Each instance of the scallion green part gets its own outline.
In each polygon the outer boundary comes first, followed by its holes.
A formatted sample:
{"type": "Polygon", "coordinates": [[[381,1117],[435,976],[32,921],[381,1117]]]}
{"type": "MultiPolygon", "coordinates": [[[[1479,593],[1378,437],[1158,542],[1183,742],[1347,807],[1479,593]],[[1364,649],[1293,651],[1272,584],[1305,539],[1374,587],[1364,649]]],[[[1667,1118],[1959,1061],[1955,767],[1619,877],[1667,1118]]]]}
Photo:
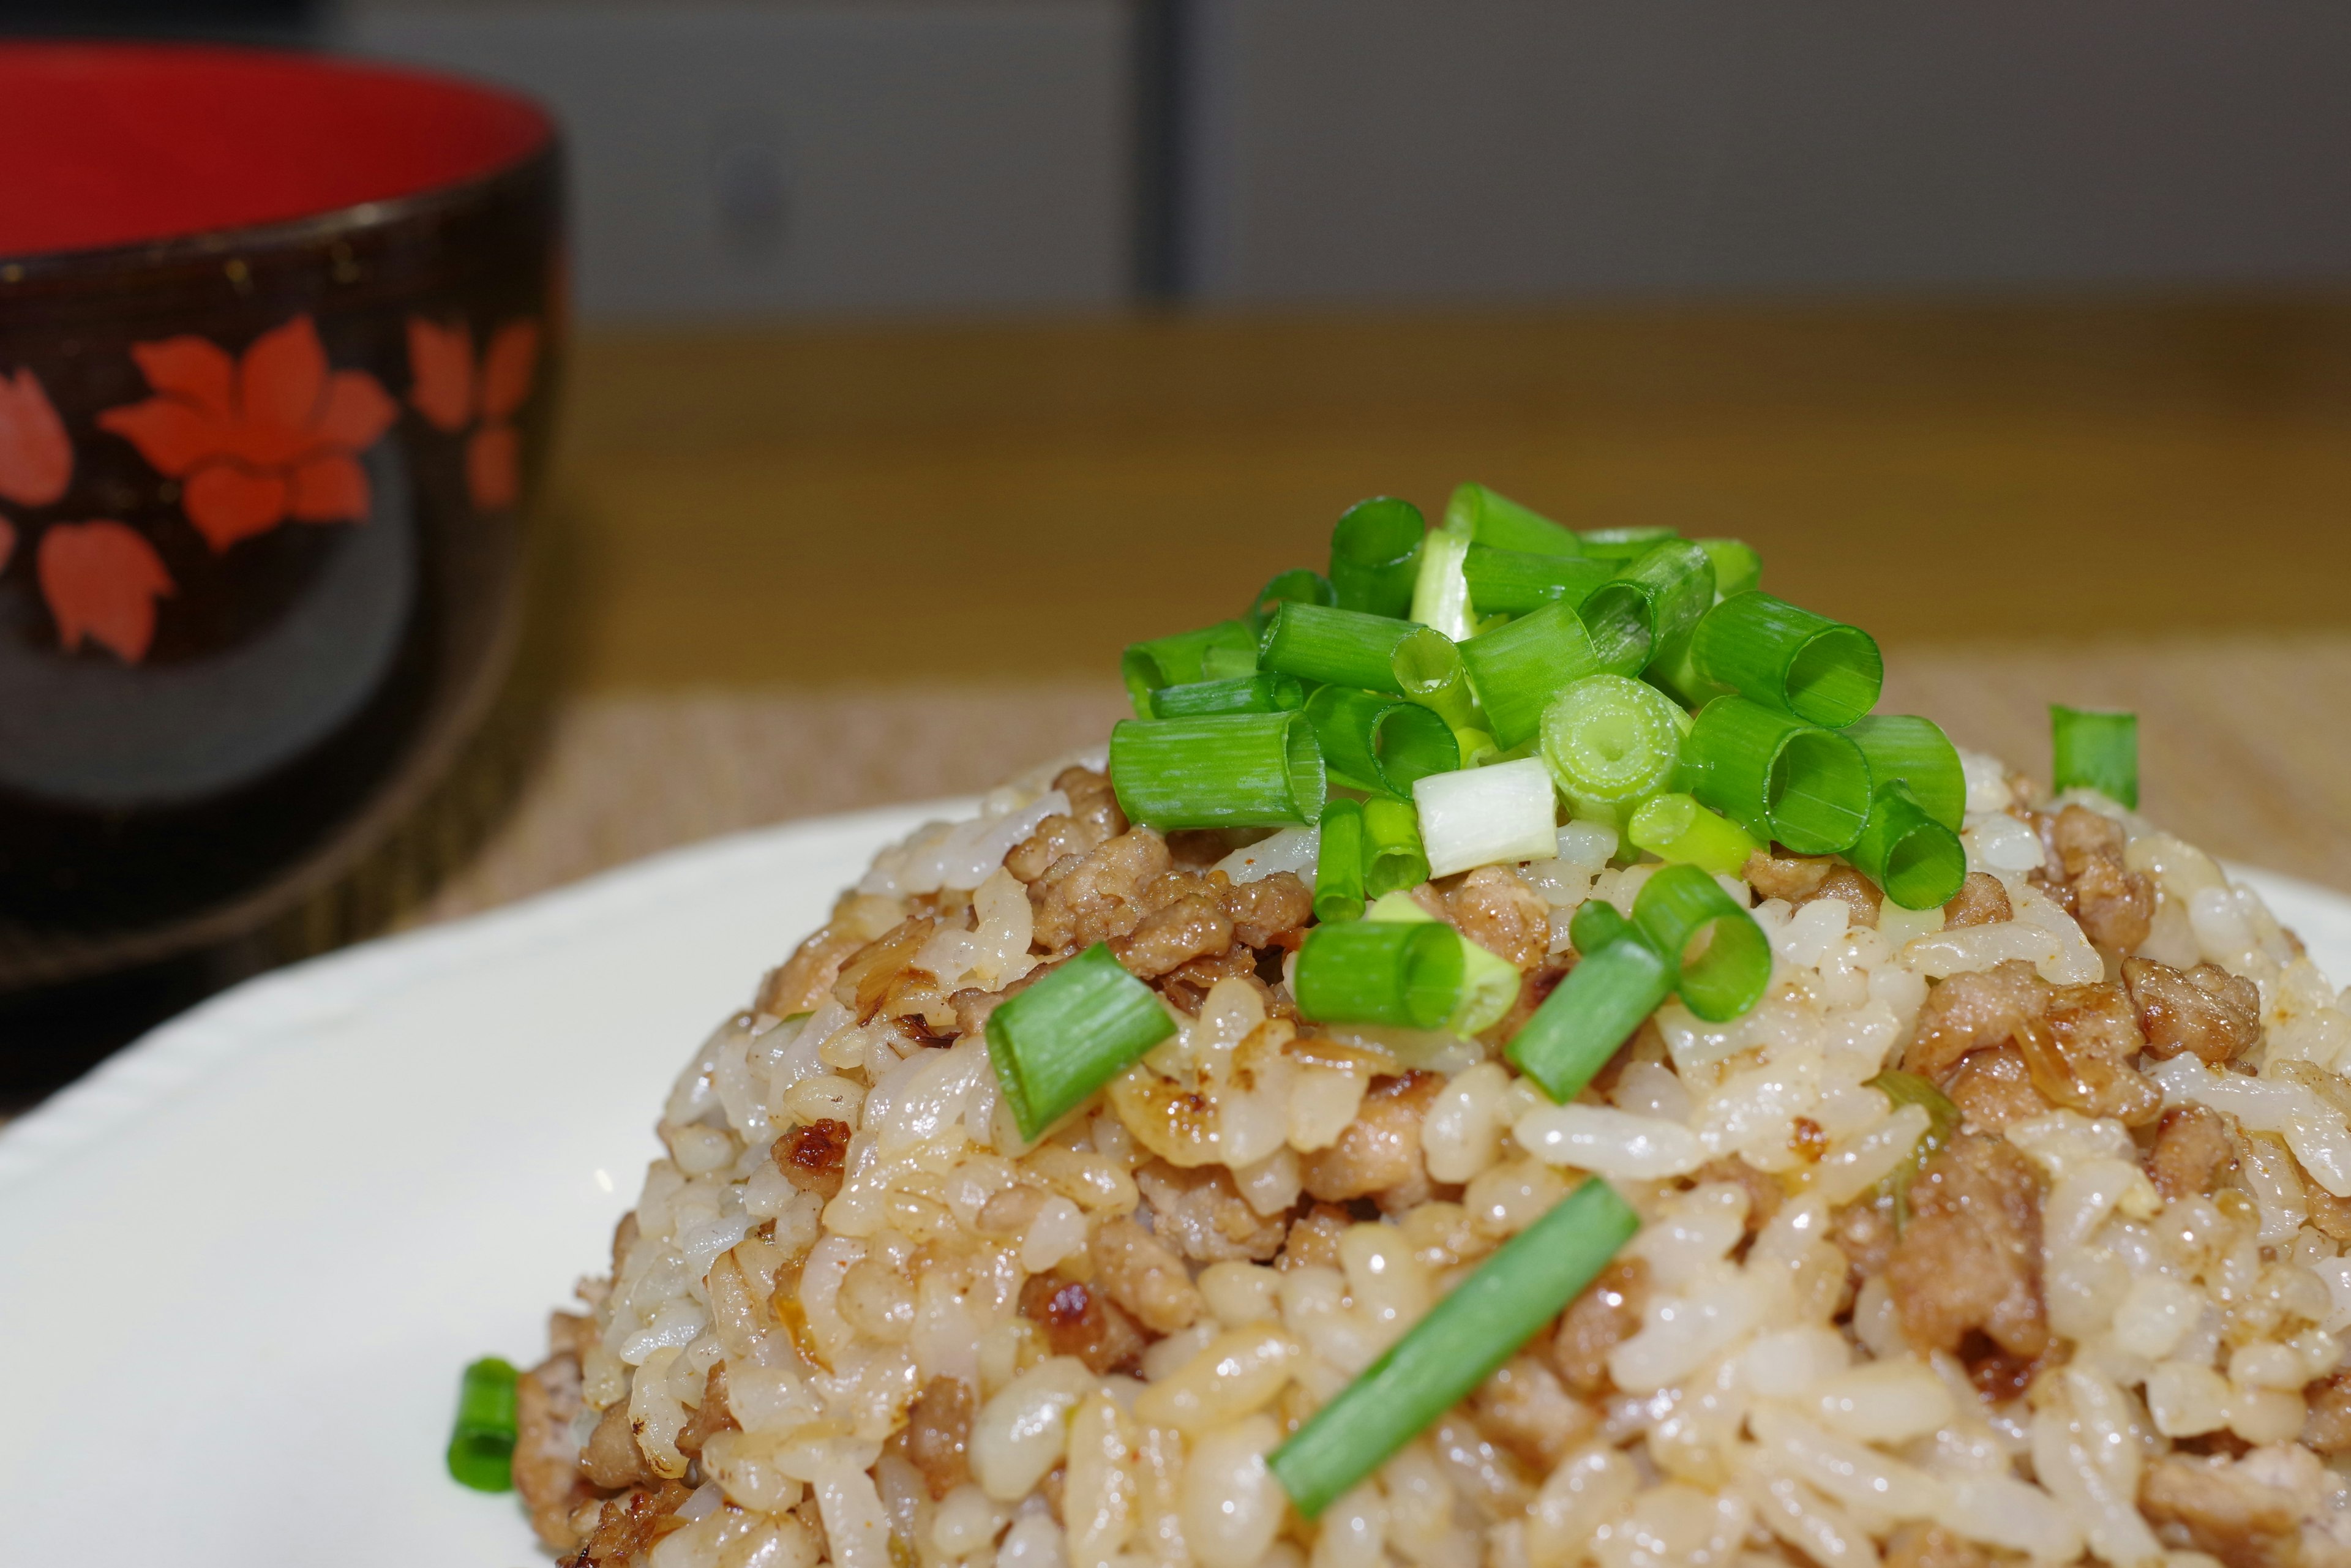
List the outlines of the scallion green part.
{"type": "Polygon", "coordinates": [[[1000,1004],[987,1017],[986,1033],[991,1063],[1024,1140],[1033,1142],[1156,1043],[1175,1033],[1176,1026],[1152,988],[1123,968],[1106,944],[1098,943],[1000,1004]]]}
{"type": "Polygon", "coordinates": [[[1329,793],[1326,772],[1311,726],[1302,713],[1246,713],[1119,722],[1113,729],[1108,757],[1116,797],[1130,821],[1164,829],[1313,824],[1329,793]]]}
{"type": "Polygon", "coordinates": [[[1584,547],[1573,531],[1481,485],[1466,482],[1456,488],[1449,499],[1445,520],[1448,528],[1458,528],[1477,545],[1555,557],[1582,555],[1584,547]]]}
{"type": "MultiPolygon", "coordinates": [[[[1462,949],[1464,964],[1461,991],[1453,1014],[1446,1019],[1443,1028],[1464,1038],[1477,1035],[1500,1022],[1516,1002],[1520,988],[1520,973],[1513,964],[1457,932],[1462,949]]],[[[1398,890],[1384,894],[1370,905],[1365,917],[1374,922],[1426,924],[1437,920],[1408,892],[1398,890]]]]}
{"type": "Polygon", "coordinates": [[[1312,907],[1316,920],[1322,925],[1334,925],[1360,919],[1365,904],[1364,873],[1367,859],[1363,806],[1353,799],[1335,799],[1326,806],[1320,821],[1312,907]]]}
{"type": "Polygon", "coordinates": [[[1573,1100],[1635,1030],[1673,992],[1675,961],[1604,900],[1590,899],[1578,908],[1570,931],[1580,960],[1506,1047],[1506,1056],[1557,1103],[1573,1100]]]}
{"type": "Polygon", "coordinates": [[[1718,601],[1754,589],[1760,584],[1761,564],[1759,553],[1743,540],[1726,538],[1714,538],[1697,540],[1714,563],[1718,601]]]}
{"type": "Polygon", "coordinates": [[[1632,561],[1661,543],[1680,537],[1676,530],[1665,527],[1645,526],[1641,527],[1620,527],[1582,530],[1579,538],[1585,554],[1620,561],[1632,561]]]}
{"type": "Polygon", "coordinates": [[[1693,864],[1708,873],[1739,875],[1752,855],[1765,847],[1748,832],[1686,793],[1662,793],[1646,800],[1633,811],[1625,828],[1625,835],[1636,846],[1667,862],[1693,864]]]}
{"type": "Polygon", "coordinates": [[[445,1458],[452,1478],[474,1490],[499,1493],[512,1490],[512,1456],[518,1437],[517,1369],[503,1359],[489,1356],[468,1364],[462,1375],[457,1413],[445,1458]]]}
{"type": "Polygon", "coordinates": [[[1409,798],[1413,782],[1430,774],[1458,770],[1460,762],[1453,732],[1440,716],[1426,707],[1357,689],[1328,685],[1318,689],[1303,706],[1331,779],[1349,787],[1395,798],[1409,798]]]}
{"type": "Polygon", "coordinates": [[[1258,647],[1258,665],[1263,671],[1291,675],[1305,680],[1402,695],[1405,688],[1395,668],[1399,653],[1407,641],[1438,636],[1428,629],[1403,620],[1346,609],[1317,606],[1292,601],[1280,604],[1268,622],[1258,647]]]}
{"type": "Polygon", "coordinates": [[[1416,626],[1398,640],[1389,659],[1397,689],[1407,699],[1438,714],[1453,728],[1475,727],[1480,718],[1456,642],[1428,627],[1416,626]]]}
{"type": "Polygon", "coordinates": [[[1293,978],[1299,1008],[1308,1018],[1323,1022],[1384,1024],[1427,1030],[1437,1028],[1452,1016],[1461,998],[1466,963],[1458,933],[1443,923],[1396,923],[1364,920],[1337,925],[1318,925],[1310,930],[1297,959],[1293,978]]]}
{"type": "Polygon", "coordinates": [[[1593,674],[1565,686],[1546,707],[1540,725],[1541,754],[1559,789],[1581,814],[1620,824],[1623,809],[1669,787],[1691,718],[1656,687],[1619,674],[1593,674]]]}
{"type": "Polygon", "coordinates": [[[1549,603],[1562,602],[1573,609],[1615,575],[1618,563],[1602,559],[1563,554],[1543,554],[1473,542],[1464,555],[1463,570],[1472,605],[1481,616],[1496,613],[1523,614],[1549,603]]]}
{"type": "Polygon", "coordinates": [[[1687,644],[1699,620],[1716,601],[1712,559],[1695,542],[1671,538],[1623,566],[1616,577],[1587,596],[1580,609],[1606,669],[1629,675],[1673,657],[1687,644]]]}
{"type": "Polygon", "coordinates": [[[1928,1126],[1901,1162],[1877,1184],[1876,1192],[1890,1198],[1896,1234],[1906,1228],[1910,1211],[1907,1197],[1908,1187],[1925,1161],[1949,1144],[1960,1129],[1964,1117],[1959,1107],[1930,1081],[1917,1074],[1891,1069],[1868,1081],[1867,1086],[1886,1093],[1897,1108],[1916,1103],[1928,1113],[1928,1126]]]}
{"type": "Polygon", "coordinates": [[[1420,512],[1407,502],[1384,496],[1359,502],[1341,517],[1333,529],[1329,576],[1338,608],[1400,618],[1408,613],[1416,574],[1417,556],[1426,527],[1420,512]]]}
{"type": "Polygon", "coordinates": [[[1363,895],[1374,900],[1395,892],[1412,888],[1429,879],[1429,863],[1420,837],[1417,810],[1410,801],[1375,798],[1363,801],[1363,895]]]}
{"type": "Polygon", "coordinates": [[[1162,687],[1151,695],[1151,716],[1165,718],[1230,713],[1271,713],[1293,711],[1304,706],[1304,688],[1296,678],[1285,675],[1259,674],[1231,679],[1193,683],[1162,687]]]}
{"type": "Polygon", "coordinates": [[[1128,645],[1122,657],[1122,673],[1138,717],[1152,717],[1151,695],[1163,687],[1246,675],[1256,669],[1256,641],[1249,628],[1240,621],[1229,621],[1189,632],[1128,645]]]}
{"type": "Polygon", "coordinates": [[[1573,1301],[1640,1228],[1639,1217],[1604,1180],[1591,1177],[1485,1261],[1270,1456],[1269,1466],[1301,1515],[1312,1519],[1468,1394],[1573,1301]]]}
{"type": "Polygon", "coordinates": [[[1967,874],[1967,855],[1958,833],[1928,811],[1907,782],[1898,778],[1881,780],[1875,792],[1870,817],[1857,842],[1846,852],[1854,864],[1880,885],[1886,895],[1903,908],[1917,910],[1941,906],[1957,894],[1967,874]]]}
{"type": "Polygon", "coordinates": [[[1294,601],[1327,606],[1335,604],[1335,591],[1326,577],[1306,569],[1294,569],[1277,573],[1259,591],[1243,621],[1253,635],[1259,633],[1280,603],[1294,601]]]}
{"type": "Polygon", "coordinates": [[[1836,729],[1863,717],[1877,701],[1883,684],[1883,659],[1875,639],[1860,629],[1827,619],[1757,590],[1728,598],[1707,613],[1693,637],[1692,657],[1698,672],[1756,703],[1781,709],[1812,724],[1836,729]]]}
{"type": "Polygon", "coordinates": [[[1509,750],[1538,736],[1547,706],[1564,687],[1602,670],[1592,638],[1574,612],[1564,604],[1549,604],[1459,644],[1460,657],[1488,721],[1485,727],[1499,747],[1509,750]]]}
{"type": "Polygon", "coordinates": [[[2136,714],[2117,711],[2081,710],[2052,704],[2053,782],[2058,792],[2075,788],[2094,789],[2127,809],[2136,810],[2138,800],[2137,733],[2136,714]]]}
{"type": "Polygon", "coordinates": [[[1692,1013],[1708,1021],[1726,1021],[1747,1013],[1763,995],[1771,977],[1771,954],[1768,939],[1751,915],[1709,873],[1692,863],[1667,865],[1648,877],[1635,897],[1632,920],[1652,946],[1677,963],[1676,988],[1692,1013]],[[1693,957],[1690,949],[1703,936],[1704,951],[1693,957]]]}
{"type": "Polygon", "coordinates": [[[1456,641],[1470,636],[1474,630],[1471,605],[1463,564],[1470,542],[1467,533],[1449,527],[1430,531],[1423,540],[1409,618],[1456,641]]]}
{"type": "Polygon", "coordinates": [[[1761,838],[1775,840],[1797,854],[1837,853],[1854,845],[1867,820],[1873,794],[1869,766],[1855,744],[1841,733],[1804,723],[1786,714],[1736,695],[1710,702],[1699,714],[1684,741],[1677,786],[1761,838]]]}
{"type": "Polygon", "coordinates": [[[1927,815],[1956,832],[1964,825],[1966,789],[1964,771],[1956,748],[1937,724],[1918,716],[1899,715],[1862,717],[1842,732],[1859,747],[1869,765],[1874,787],[1896,779],[1907,782],[1927,815]]]}

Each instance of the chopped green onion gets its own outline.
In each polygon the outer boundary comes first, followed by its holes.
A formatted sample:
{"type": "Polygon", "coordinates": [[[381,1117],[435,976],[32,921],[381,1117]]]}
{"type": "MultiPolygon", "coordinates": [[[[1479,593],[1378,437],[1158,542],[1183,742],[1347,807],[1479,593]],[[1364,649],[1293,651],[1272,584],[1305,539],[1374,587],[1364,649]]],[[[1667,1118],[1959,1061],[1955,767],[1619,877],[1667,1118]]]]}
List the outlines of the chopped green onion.
{"type": "Polygon", "coordinates": [[[1468,591],[1464,573],[1464,559],[1470,541],[1467,533],[1448,526],[1429,532],[1423,540],[1409,618],[1457,641],[1470,636],[1474,631],[1468,591]]]}
{"type": "Polygon", "coordinates": [[[1691,1012],[1710,1022],[1726,1021],[1750,1011],[1769,986],[1772,957],[1768,939],[1751,915],[1706,872],[1694,864],[1673,864],[1657,871],[1644,883],[1635,900],[1633,922],[1655,947],[1677,963],[1676,988],[1691,1012]],[[1703,934],[1707,934],[1706,951],[1693,962],[1688,948],[1703,934]]]}
{"type": "Polygon", "coordinates": [[[1479,717],[1474,696],[1456,642],[1427,627],[1416,626],[1398,641],[1390,657],[1390,666],[1401,693],[1408,700],[1432,710],[1456,729],[1477,727],[1479,717]]]}
{"type": "Polygon", "coordinates": [[[464,1370],[454,1432],[445,1457],[451,1477],[468,1488],[487,1493],[512,1490],[512,1456],[518,1437],[517,1369],[503,1359],[489,1356],[474,1362],[464,1370]]]}
{"type": "Polygon", "coordinates": [[[1387,1024],[1432,1030],[1453,1015],[1461,999],[1466,962],[1458,934],[1446,925],[1384,922],[1368,920],[1311,928],[1300,951],[1293,977],[1298,1006],[1308,1018],[1323,1022],[1387,1024]]]}
{"type": "Polygon", "coordinates": [[[1465,483],[1458,486],[1449,499],[1446,519],[1447,528],[1458,528],[1477,545],[1552,557],[1581,556],[1584,548],[1573,531],[1479,484],[1465,483]]]}
{"type": "Polygon", "coordinates": [[[1400,655],[1418,669],[1432,658],[1426,650],[1405,651],[1412,640],[1437,637],[1428,629],[1405,621],[1344,609],[1316,606],[1291,601],[1279,605],[1262,634],[1258,657],[1259,669],[1317,682],[1401,695],[1405,689],[1396,667],[1400,655]]]}
{"type": "Polygon", "coordinates": [[[1441,877],[1485,864],[1554,858],[1556,854],[1556,805],[1552,779],[1539,759],[1526,758],[1468,770],[1437,774],[1418,779],[1412,788],[1421,838],[1433,876],[1441,877]]]}
{"type": "Polygon", "coordinates": [[[1338,608],[1398,618],[1405,616],[1411,602],[1416,574],[1416,559],[1426,527],[1420,512],[1407,502],[1384,496],[1359,502],[1341,517],[1333,529],[1329,577],[1338,608]]]}
{"type": "Polygon", "coordinates": [[[1190,632],[1127,646],[1122,657],[1122,672],[1138,717],[1152,716],[1151,695],[1163,687],[1249,674],[1256,668],[1256,645],[1249,628],[1237,620],[1190,632]]]}
{"type": "Polygon", "coordinates": [[[1819,727],[1736,695],[1712,701],[1700,712],[1683,743],[1679,787],[1759,836],[1775,840],[1799,855],[1844,852],[1858,839],[1868,817],[1873,792],[1869,766],[1857,747],[1842,733],[1819,727]]]}
{"type": "Polygon", "coordinates": [[[1616,578],[1588,595],[1580,610],[1607,669],[1630,675],[1660,662],[1670,663],[1687,642],[1699,620],[1716,601],[1711,557],[1693,541],[1669,538],[1623,568],[1616,578]]]}
{"type": "Polygon", "coordinates": [[[1759,553],[1742,540],[1724,537],[1697,540],[1714,563],[1718,601],[1755,588],[1760,582],[1761,564],[1759,553]]]}
{"type": "Polygon", "coordinates": [[[1489,733],[1475,727],[1456,728],[1455,735],[1464,768],[1482,767],[1494,760],[1504,759],[1502,750],[1495,743],[1489,733]]]}
{"type": "Polygon", "coordinates": [[[1321,574],[1306,569],[1293,569],[1276,574],[1259,591],[1243,620],[1253,636],[1261,632],[1265,624],[1280,603],[1293,601],[1329,606],[1335,604],[1335,592],[1329,580],[1321,574]]]}
{"type": "Polygon", "coordinates": [[[1629,563],[1659,544],[1681,537],[1670,528],[1645,526],[1611,528],[1581,531],[1579,538],[1585,554],[1629,563]]]}
{"type": "Polygon", "coordinates": [[[1916,1103],[1927,1112],[1929,1125],[1901,1163],[1877,1184],[1877,1190],[1892,1198],[1893,1215],[1897,1234],[1906,1228],[1909,1215],[1907,1188],[1925,1161],[1949,1143],[1961,1125],[1963,1116],[1958,1106],[1932,1082],[1922,1076],[1899,1070],[1888,1070],[1868,1081],[1867,1086],[1878,1089],[1892,1100],[1896,1108],[1916,1103]]]}
{"type": "Polygon", "coordinates": [[[1320,820],[1312,905],[1315,920],[1327,925],[1359,919],[1364,911],[1366,852],[1364,808],[1353,799],[1341,798],[1330,801],[1320,820]]]}
{"type": "Polygon", "coordinates": [[[1410,801],[1374,798],[1362,803],[1364,843],[1363,890],[1365,897],[1376,899],[1394,892],[1414,887],[1429,879],[1429,864],[1420,836],[1417,810],[1410,801]]]}
{"type": "Polygon", "coordinates": [[[1547,704],[1564,687],[1602,669],[1592,638],[1574,612],[1563,604],[1550,604],[1458,644],[1461,660],[1489,722],[1485,727],[1502,748],[1513,748],[1538,735],[1547,704]]]}
{"type": "Polygon", "coordinates": [[[1452,731],[1438,715],[1426,707],[1353,688],[1326,685],[1316,691],[1304,708],[1332,780],[1350,787],[1395,798],[1407,797],[1415,781],[1430,774],[1455,771],[1460,764],[1452,731]]]}
{"type": "Polygon", "coordinates": [[[1621,824],[1624,808],[1669,787],[1691,718],[1655,687],[1623,674],[1590,675],[1562,689],[1544,711],[1540,728],[1541,754],[1561,790],[1582,816],[1621,824]]]}
{"type": "Polygon", "coordinates": [[[1164,718],[1228,713],[1266,713],[1296,711],[1304,706],[1303,687],[1293,676],[1259,674],[1230,679],[1191,683],[1162,687],[1151,695],[1151,716],[1164,718]]]}
{"type": "Polygon", "coordinates": [[[1916,716],[1881,716],[1860,718],[1842,732],[1862,750],[1876,786],[1896,779],[1907,782],[1928,816],[1957,832],[1964,824],[1966,784],[1959,754],[1943,731],[1930,720],[1916,716]]]}
{"type": "MultiPolygon", "coordinates": [[[[1456,931],[1463,947],[1464,969],[1460,998],[1443,1026],[1451,1032],[1467,1038],[1492,1027],[1506,1016],[1519,996],[1520,977],[1517,967],[1456,931]]],[[[1397,889],[1377,898],[1365,913],[1365,918],[1374,922],[1423,924],[1437,920],[1407,892],[1397,889]]]]}
{"type": "Polygon", "coordinates": [[[1698,672],[1754,701],[1828,728],[1841,728],[1867,714],[1878,699],[1883,681],[1883,659],[1876,641],[1866,632],[1815,614],[1756,590],[1726,599],[1705,615],[1693,638],[1693,657],[1698,672]]]}
{"type": "Polygon", "coordinates": [[[1487,1260],[1271,1454],[1267,1463],[1302,1517],[1312,1519],[1468,1394],[1574,1299],[1640,1228],[1637,1214],[1601,1178],[1590,1178],[1487,1260]]]}
{"type": "Polygon", "coordinates": [[[1578,907],[1570,932],[1580,958],[1574,967],[1536,1010],[1506,1049],[1506,1056],[1554,1102],[1563,1103],[1574,1098],[1624,1043],[1673,991],[1676,962],[1604,901],[1593,897],[1578,907]]]}
{"type": "Polygon", "coordinates": [[[1921,910],[1938,907],[1956,896],[1967,874],[1967,854],[1957,831],[1930,814],[1908,782],[1899,778],[1882,780],[1876,789],[1868,823],[1848,854],[1853,863],[1879,884],[1887,897],[1904,909],[1921,910]]]}
{"type": "Polygon", "coordinates": [[[1573,555],[1540,554],[1473,543],[1464,555],[1463,570],[1471,601],[1478,614],[1523,614],[1549,603],[1564,602],[1573,609],[1615,575],[1616,562],[1573,555]]]}
{"type": "Polygon", "coordinates": [[[1115,796],[1129,821],[1164,829],[1311,824],[1317,820],[1327,796],[1327,777],[1311,726],[1302,713],[1214,715],[1155,720],[1123,720],[1113,727],[1108,753],[1115,796]]]}
{"type": "Polygon", "coordinates": [[[1098,943],[995,1008],[985,1027],[990,1061],[1025,1141],[1033,1142],[1151,1048],[1176,1031],[1155,991],[1123,968],[1106,944],[1098,943]]]}
{"type": "Polygon", "coordinates": [[[1665,793],[1649,798],[1633,811],[1624,832],[1634,844],[1670,862],[1687,862],[1710,873],[1737,875],[1763,845],[1736,824],[1699,804],[1694,797],[1681,793],[1665,793]]]}
{"type": "Polygon", "coordinates": [[[2093,788],[2126,809],[2136,810],[2138,802],[2137,720],[2133,712],[2081,710],[2052,704],[2053,782],[2058,792],[2075,788],[2093,788]]]}

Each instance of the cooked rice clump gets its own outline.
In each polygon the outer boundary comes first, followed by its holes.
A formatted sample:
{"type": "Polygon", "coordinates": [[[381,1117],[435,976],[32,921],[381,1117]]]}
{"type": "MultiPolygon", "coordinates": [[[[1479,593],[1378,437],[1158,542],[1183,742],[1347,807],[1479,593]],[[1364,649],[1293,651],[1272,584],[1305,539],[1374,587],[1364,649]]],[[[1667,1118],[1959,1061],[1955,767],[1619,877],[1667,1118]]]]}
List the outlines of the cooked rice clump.
{"type": "Polygon", "coordinates": [[[2096,797],[2043,802],[1988,758],[1967,756],[1969,885],[1944,912],[1901,911],[1841,860],[1757,856],[1740,888],[1775,955],[1767,999],[1727,1026],[1667,1003],[1573,1105],[1555,1107],[1505,1063],[1499,1048],[1570,963],[1569,916],[1587,898],[1627,909],[1652,865],[1610,866],[1614,835],[1584,823],[1561,829],[1557,858],[1445,878],[1415,896],[1523,974],[1520,1008],[1481,1040],[1302,1022],[1284,977],[1311,915],[1311,834],[1238,841],[1128,828],[1095,763],[997,792],[971,822],[927,827],[893,849],[694,1057],[662,1113],[664,1145],[580,1314],[555,1317],[552,1356],[525,1377],[517,1478],[540,1535],[572,1563],[680,1568],[1550,1568],[1793,1563],[1963,1568],[2022,1559],[2268,1568],[2351,1561],[2351,1375],[2336,1371],[2351,1314],[2350,1015],[2290,932],[2203,853],[2096,797]],[[1589,1173],[1612,1178],[1646,1224],[1597,1282],[1464,1402],[1311,1524],[1290,1509],[1263,1457],[1500,1244],[1589,1173]],[[1182,1029],[1034,1148],[1022,1145],[991,1070],[982,1025],[1008,988],[1101,939],[1159,992],[1182,1029]],[[1895,1066],[1929,1077],[1965,1112],[1964,1129],[1892,1194],[1929,1122],[1866,1082],[1895,1066]]]}

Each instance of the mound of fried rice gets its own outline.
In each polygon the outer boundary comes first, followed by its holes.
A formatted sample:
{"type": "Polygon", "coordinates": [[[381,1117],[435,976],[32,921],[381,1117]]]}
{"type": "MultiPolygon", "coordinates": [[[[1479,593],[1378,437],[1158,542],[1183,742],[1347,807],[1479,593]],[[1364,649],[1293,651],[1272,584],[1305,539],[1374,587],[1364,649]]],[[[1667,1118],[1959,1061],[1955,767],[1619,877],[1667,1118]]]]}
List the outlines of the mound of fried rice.
{"type": "Polygon", "coordinates": [[[1040,775],[895,846],[695,1053],[661,1113],[659,1159],[578,1312],[554,1316],[550,1357],[524,1376],[515,1477],[538,1534],[570,1563],[659,1568],[1564,1568],[1978,1567],[2014,1562],[2279,1568],[2351,1562],[2351,1374],[2337,1370],[2351,1314],[2350,1015],[2292,934],[2205,854],[2094,794],[2048,800],[1989,758],[1967,755],[1967,885],[1943,910],[1903,911],[1843,860],[1758,853],[1742,887],[1775,955],[1767,999],[1735,1023],[1710,1026],[1668,1001],[1573,1105],[1555,1106],[1510,1069],[1499,1049],[1573,962],[1568,918],[1588,898],[1627,909],[1654,864],[1625,863],[1612,831],[1570,822],[1552,858],[1437,880],[1413,896],[1522,973],[1520,1006],[1479,1040],[1305,1022],[1285,980],[1311,915],[1312,831],[1163,834],[1125,821],[1096,758],[1040,775]],[[1264,1456],[1583,1172],[1614,1180],[1646,1224],[1597,1281],[1478,1390],[1311,1523],[1290,1509],[1264,1456]],[[1055,962],[1102,940],[1161,996],[1181,1030],[1033,1148],[1000,1099],[983,1035],[988,1010],[1055,962]],[[1928,1117],[1867,1083],[1896,1066],[1939,1084],[1965,1122],[1898,1189],[1928,1117]]]}

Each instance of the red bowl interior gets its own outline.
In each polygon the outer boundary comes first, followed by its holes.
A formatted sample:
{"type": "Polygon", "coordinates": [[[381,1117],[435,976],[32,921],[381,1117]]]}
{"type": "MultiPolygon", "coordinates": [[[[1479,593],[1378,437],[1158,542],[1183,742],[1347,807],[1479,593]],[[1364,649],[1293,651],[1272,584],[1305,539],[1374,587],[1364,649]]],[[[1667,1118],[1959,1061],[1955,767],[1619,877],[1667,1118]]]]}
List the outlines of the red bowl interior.
{"type": "Polygon", "coordinates": [[[546,114],[527,99],[445,77],[312,56],[209,47],[5,43],[0,52],[0,256],[23,256],[148,241],[298,218],[451,184],[512,164],[545,145],[553,132],[546,114]]]}

